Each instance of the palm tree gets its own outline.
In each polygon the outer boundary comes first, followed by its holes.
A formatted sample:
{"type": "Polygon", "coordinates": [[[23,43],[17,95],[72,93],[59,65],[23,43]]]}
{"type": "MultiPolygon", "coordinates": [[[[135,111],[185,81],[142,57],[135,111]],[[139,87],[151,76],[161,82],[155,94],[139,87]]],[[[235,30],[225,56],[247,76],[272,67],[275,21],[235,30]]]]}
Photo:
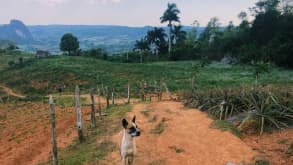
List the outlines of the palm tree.
{"type": "Polygon", "coordinates": [[[141,40],[136,40],[136,42],[134,46],[134,50],[140,50],[140,61],[142,64],[143,60],[143,55],[145,52],[146,51],[150,50],[149,44],[146,38],[142,38],[141,40]]]}
{"type": "Polygon", "coordinates": [[[166,44],[166,39],[165,41],[166,33],[165,35],[164,30],[163,28],[159,28],[155,27],[154,29],[147,32],[147,39],[150,44],[154,44],[155,46],[155,53],[158,57],[158,53],[163,49],[164,49],[164,48],[166,44]]]}
{"type": "Polygon", "coordinates": [[[182,26],[180,25],[176,26],[175,25],[171,32],[172,34],[171,40],[173,40],[171,41],[175,40],[175,43],[178,44],[182,43],[185,39],[186,41],[186,32],[182,30],[182,26]]]}
{"type": "Polygon", "coordinates": [[[180,12],[175,3],[168,3],[167,8],[163,14],[164,15],[160,17],[161,23],[163,23],[168,22],[169,32],[169,49],[168,47],[169,54],[170,56],[171,50],[171,34],[172,26],[172,22],[180,22],[178,15],[180,12]]]}

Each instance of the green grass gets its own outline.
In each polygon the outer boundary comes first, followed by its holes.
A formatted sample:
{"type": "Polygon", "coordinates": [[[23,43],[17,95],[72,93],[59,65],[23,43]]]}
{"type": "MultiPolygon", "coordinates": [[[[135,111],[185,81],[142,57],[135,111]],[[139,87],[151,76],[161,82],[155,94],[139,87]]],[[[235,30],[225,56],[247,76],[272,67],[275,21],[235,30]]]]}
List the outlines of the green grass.
{"type": "Polygon", "coordinates": [[[155,134],[159,134],[163,133],[167,125],[166,123],[166,119],[164,118],[162,118],[162,120],[160,122],[155,128],[151,129],[150,133],[155,134]]]}
{"type": "MultiPolygon", "coordinates": [[[[75,106],[75,100],[74,96],[62,96],[56,95],[55,97],[54,95],[55,105],[56,106],[60,108],[73,107],[75,106]]],[[[87,105],[90,103],[88,102],[87,102],[86,98],[82,97],[80,99],[82,105],[87,105]]]]}
{"type": "Polygon", "coordinates": [[[182,148],[175,146],[169,146],[169,148],[173,150],[177,153],[182,153],[186,151],[182,148]]]}
{"type": "MultiPolygon", "coordinates": [[[[0,81],[8,86],[16,89],[27,95],[46,95],[50,93],[56,93],[55,87],[58,82],[62,82],[66,87],[63,89],[68,93],[73,93],[75,86],[80,85],[82,93],[88,93],[89,89],[102,84],[105,86],[114,87],[121,95],[126,94],[127,84],[131,83],[132,94],[138,95],[140,85],[139,81],[143,79],[150,81],[159,81],[161,78],[165,79],[169,89],[173,91],[189,89],[190,85],[190,80],[192,73],[192,65],[199,63],[196,61],[165,62],[157,62],[142,64],[114,63],[85,57],[76,57],[61,56],[43,59],[30,59],[26,60],[24,65],[10,68],[10,67],[0,70],[0,81]]],[[[254,72],[253,68],[249,66],[238,66],[226,65],[218,63],[212,63],[200,71],[197,75],[196,86],[201,89],[216,87],[231,87],[247,85],[251,85],[255,83],[254,72]]],[[[287,85],[293,85],[293,71],[279,68],[273,68],[269,74],[260,75],[260,83],[264,84],[287,85]]],[[[7,58],[2,55],[0,58],[7,58]]]]}
{"type": "Polygon", "coordinates": [[[20,57],[24,58],[24,62],[25,61],[28,59],[32,58],[32,56],[30,54],[23,52],[16,51],[0,50],[0,71],[5,69],[9,67],[8,62],[11,61],[17,62],[20,57]]]}
{"type": "Polygon", "coordinates": [[[226,121],[220,120],[217,120],[213,121],[213,122],[210,127],[212,128],[219,129],[223,131],[228,131],[235,135],[235,136],[240,137],[241,137],[241,135],[240,131],[238,131],[235,127],[234,128],[232,124],[226,121]]]}
{"type": "Polygon", "coordinates": [[[166,164],[164,162],[166,161],[160,160],[155,160],[150,162],[149,161],[148,165],[161,165],[166,164]]]}

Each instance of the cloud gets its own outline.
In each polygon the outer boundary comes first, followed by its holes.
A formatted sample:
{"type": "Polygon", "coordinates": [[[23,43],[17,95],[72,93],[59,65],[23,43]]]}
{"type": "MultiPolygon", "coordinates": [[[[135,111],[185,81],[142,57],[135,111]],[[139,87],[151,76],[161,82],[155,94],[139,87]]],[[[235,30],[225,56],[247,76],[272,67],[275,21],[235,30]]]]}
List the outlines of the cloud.
{"type": "Polygon", "coordinates": [[[104,4],[113,3],[119,3],[122,1],[120,0],[82,0],[84,1],[91,4],[95,4],[100,3],[104,4]]]}
{"type": "Polygon", "coordinates": [[[44,5],[48,5],[51,6],[67,3],[74,2],[72,3],[77,2],[81,3],[96,4],[100,3],[105,4],[112,3],[116,3],[116,4],[121,2],[121,0],[26,0],[29,1],[37,3],[44,5]]]}
{"type": "Polygon", "coordinates": [[[69,1],[70,0],[27,0],[27,1],[40,4],[43,5],[52,6],[65,3],[69,1]]]}

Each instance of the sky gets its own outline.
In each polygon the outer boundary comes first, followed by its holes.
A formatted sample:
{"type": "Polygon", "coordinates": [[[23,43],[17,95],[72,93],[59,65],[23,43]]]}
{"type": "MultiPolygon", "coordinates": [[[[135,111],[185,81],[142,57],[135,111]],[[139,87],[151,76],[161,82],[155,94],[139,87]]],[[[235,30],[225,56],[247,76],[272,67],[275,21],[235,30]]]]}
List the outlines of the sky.
{"type": "Polygon", "coordinates": [[[253,6],[257,0],[171,0],[173,1],[167,0],[0,0],[0,24],[8,24],[11,19],[17,19],[21,20],[28,25],[44,25],[53,24],[76,25],[112,25],[135,26],[165,26],[161,24],[159,19],[162,15],[167,6],[168,2],[176,3],[181,12],[179,15],[182,25],[191,25],[196,19],[200,24],[200,26],[205,26],[212,17],[218,17],[223,26],[227,25],[229,21],[233,21],[234,24],[239,24],[238,14],[242,11],[248,12],[248,8],[253,6]]]}

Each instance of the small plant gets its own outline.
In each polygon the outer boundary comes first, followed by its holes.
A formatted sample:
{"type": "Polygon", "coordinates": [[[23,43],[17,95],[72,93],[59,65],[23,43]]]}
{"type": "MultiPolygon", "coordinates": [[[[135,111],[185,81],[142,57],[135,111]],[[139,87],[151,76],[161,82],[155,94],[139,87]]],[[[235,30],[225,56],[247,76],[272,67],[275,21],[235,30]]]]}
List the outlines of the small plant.
{"type": "Polygon", "coordinates": [[[148,122],[152,123],[157,121],[157,115],[154,115],[150,120],[149,118],[148,122]]]}
{"type": "Polygon", "coordinates": [[[255,158],[255,162],[254,165],[270,165],[270,161],[262,156],[258,156],[255,158]]]}
{"type": "Polygon", "coordinates": [[[164,118],[162,118],[161,122],[153,129],[151,131],[152,134],[160,134],[164,132],[166,125],[165,121],[166,123],[166,119],[164,118]]]}
{"type": "Polygon", "coordinates": [[[256,85],[257,85],[259,80],[260,74],[267,73],[268,73],[270,68],[270,64],[268,63],[260,62],[255,63],[253,64],[254,68],[254,72],[255,70],[254,74],[256,78],[256,85]]]}
{"type": "Polygon", "coordinates": [[[141,113],[145,116],[148,117],[149,115],[149,111],[147,110],[143,110],[139,112],[141,113]]]}
{"type": "Polygon", "coordinates": [[[180,148],[176,146],[169,146],[169,148],[174,150],[176,153],[181,153],[186,151],[182,148],[180,148]]]}
{"type": "Polygon", "coordinates": [[[151,161],[151,162],[147,164],[150,165],[159,165],[164,164],[164,161],[160,160],[153,160],[155,161],[151,161]]]}
{"type": "Polygon", "coordinates": [[[276,128],[287,127],[286,120],[292,120],[293,118],[293,110],[287,107],[283,106],[278,102],[276,97],[273,96],[263,92],[252,92],[249,97],[248,96],[245,100],[247,105],[248,112],[249,111],[253,112],[254,115],[249,116],[257,120],[260,135],[262,135],[264,131],[265,124],[269,126],[275,126],[276,128]]]}
{"type": "Polygon", "coordinates": [[[289,156],[293,156],[293,141],[292,140],[288,147],[287,149],[286,147],[285,154],[291,155],[289,156]]]}
{"type": "Polygon", "coordinates": [[[15,62],[13,61],[9,61],[8,64],[11,68],[12,67],[15,65],[15,62]]]}
{"type": "Polygon", "coordinates": [[[237,129],[235,127],[234,128],[232,124],[226,121],[220,120],[215,120],[211,125],[210,127],[213,128],[219,129],[223,131],[230,131],[230,132],[238,137],[241,137],[241,132],[237,129]]]}

